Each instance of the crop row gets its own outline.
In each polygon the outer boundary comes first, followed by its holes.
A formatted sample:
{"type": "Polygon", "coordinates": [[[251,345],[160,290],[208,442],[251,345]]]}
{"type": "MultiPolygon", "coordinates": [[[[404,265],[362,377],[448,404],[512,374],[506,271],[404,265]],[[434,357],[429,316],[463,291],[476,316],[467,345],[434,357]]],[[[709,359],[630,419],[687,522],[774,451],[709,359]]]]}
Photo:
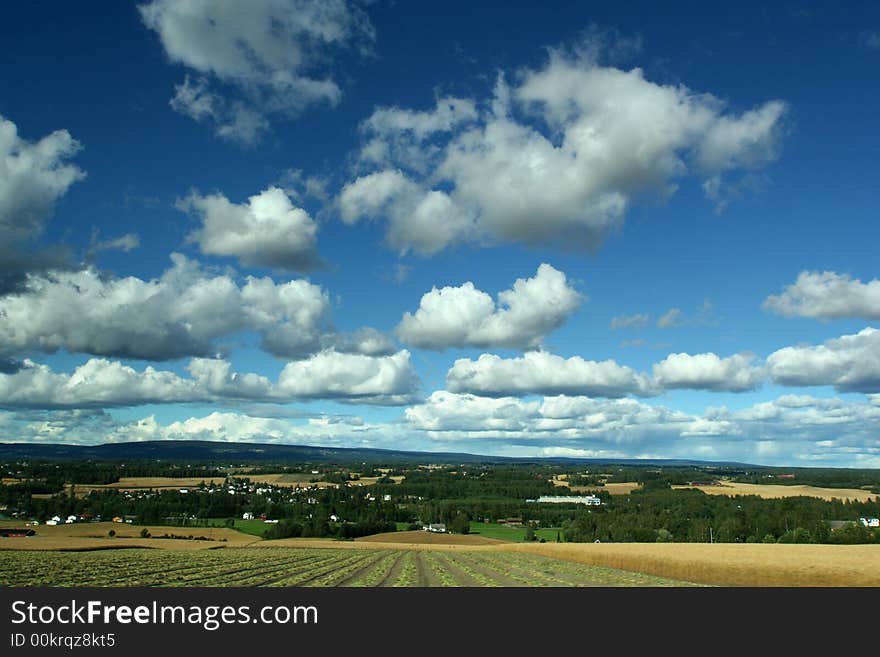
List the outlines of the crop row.
{"type": "Polygon", "coordinates": [[[122,550],[87,552],[58,552],[0,551],[0,586],[20,587],[41,586],[198,586],[221,587],[262,586],[352,586],[361,587],[390,586],[401,587],[426,586],[677,586],[685,583],[637,573],[571,562],[533,554],[495,551],[469,551],[355,550],[340,548],[241,548],[204,551],[122,550]]]}

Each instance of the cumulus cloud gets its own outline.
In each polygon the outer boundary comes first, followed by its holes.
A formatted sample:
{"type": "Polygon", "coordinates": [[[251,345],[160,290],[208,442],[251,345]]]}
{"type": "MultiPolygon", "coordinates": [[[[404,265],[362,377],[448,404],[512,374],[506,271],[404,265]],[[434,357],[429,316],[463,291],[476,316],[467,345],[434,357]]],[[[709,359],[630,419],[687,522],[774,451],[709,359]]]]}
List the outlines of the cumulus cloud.
{"type": "Polygon", "coordinates": [[[780,295],[771,295],[763,302],[763,309],[787,317],[806,317],[824,320],[847,318],[858,318],[874,320],[880,320],[880,280],[874,279],[864,284],[860,279],[852,279],[849,275],[828,271],[805,271],[800,273],[795,283],[788,285],[780,295]]]}
{"type": "Polygon", "coordinates": [[[276,384],[259,374],[234,372],[230,362],[219,359],[193,358],[187,366],[190,377],[184,377],[170,371],[161,371],[149,366],[140,371],[116,361],[92,358],[69,373],[53,372],[50,367],[26,359],[14,372],[0,374],[0,407],[21,409],[100,408],[172,403],[252,401],[278,403],[315,399],[331,399],[370,404],[396,405],[413,401],[418,382],[406,351],[379,357],[323,351],[303,361],[287,363],[276,384]]]}
{"type": "Polygon", "coordinates": [[[305,280],[294,280],[277,284],[270,278],[247,277],[242,285],[228,275],[211,275],[180,254],[171,254],[173,265],[157,279],[143,280],[135,277],[109,278],[92,268],[74,272],[55,272],[50,275],[30,275],[20,293],[0,298],[0,346],[10,352],[37,350],[51,352],[58,349],[104,356],[165,360],[189,356],[212,356],[221,348],[217,340],[245,330],[257,331],[265,349],[279,356],[295,357],[312,352],[319,347],[326,330],[329,297],[320,287],[305,280]]]}
{"type": "Polygon", "coordinates": [[[252,0],[244,4],[212,0],[154,0],[138,7],[144,24],[157,33],[166,54],[172,62],[181,64],[198,76],[195,80],[188,78],[177,88],[171,107],[197,120],[214,122],[219,136],[251,143],[269,126],[265,114],[277,113],[295,114],[315,104],[337,105],[343,93],[329,73],[328,57],[346,47],[360,46],[364,52],[375,36],[367,16],[357,6],[342,0],[252,0]],[[215,90],[221,86],[237,95],[228,101],[215,90]]]}
{"type": "Polygon", "coordinates": [[[90,359],[87,363],[76,368],[72,374],[55,373],[47,366],[25,360],[22,368],[13,374],[0,374],[0,406],[8,408],[48,408],[133,405],[151,403],[165,403],[187,401],[196,399],[196,388],[192,381],[185,381],[172,372],[162,372],[149,367],[140,373],[130,367],[103,359],[90,359]]]}
{"type": "Polygon", "coordinates": [[[629,207],[642,196],[666,197],[674,193],[679,180],[690,174],[711,182],[711,198],[721,198],[724,187],[777,159],[786,103],[772,100],[741,113],[730,112],[718,98],[680,86],[660,85],[647,80],[640,69],[624,70],[600,64],[588,48],[574,54],[555,49],[543,67],[521,71],[513,85],[500,75],[489,100],[444,99],[427,112],[380,107],[363,125],[364,141],[359,160],[362,165],[374,165],[344,188],[339,199],[342,218],[348,223],[379,217],[388,220],[388,245],[402,252],[411,248],[426,255],[460,242],[520,242],[591,251],[622,225],[629,207]],[[418,226],[407,226],[408,217],[430,199],[431,206],[442,205],[444,210],[418,226]]]}
{"type": "Polygon", "coordinates": [[[307,359],[288,363],[280,374],[278,386],[280,392],[297,398],[337,398],[367,402],[380,399],[389,404],[403,404],[411,402],[418,383],[417,378],[411,366],[409,351],[403,350],[392,355],[375,357],[358,354],[345,354],[327,349],[307,359]]]}
{"type": "Polygon", "coordinates": [[[880,428],[880,406],[866,403],[804,397],[792,403],[791,395],[733,412],[725,408],[709,408],[702,414],[690,414],[629,399],[599,399],[565,395],[546,397],[541,401],[526,401],[511,397],[494,398],[436,390],[424,403],[405,410],[406,427],[447,445],[481,445],[495,453],[534,455],[557,453],[614,454],[631,458],[696,458],[785,465],[797,463],[875,467],[880,463],[880,449],[876,445],[876,433],[880,428]]]}
{"type": "Polygon", "coordinates": [[[766,360],[770,375],[775,382],[783,385],[800,386],[830,385],[841,391],[850,391],[870,393],[880,392],[880,330],[868,327],[854,335],[846,335],[826,341],[823,345],[786,347],[771,354],[766,360]]]}
{"type": "Polygon", "coordinates": [[[403,341],[417,347],[438,350],[456,346],[532,348],[538,346],[547,334],[561,325],[582,304],[583,296],[569,285],[564,273],[545,263],[540,265],[534,277],[516,280],[512,288],[498,293],[497,302],[470,282],[457,287],[434,288],[422,297],[419,308],[414,314],[405,313],[397,329],[397,335],[403,341]]]}
{"type": "Polygon", "coordinates": [[[763,369],[755,364],[755,356],[748,354],[737,354],[726,358],[722,358],[713,353],[692,354],[682,353],[673,353],[652,367],[655,384],[665,389],[673,389],[677,388],[737,392],[752,390],[761,385],[765,376],[763,369]]]}
{"type": "Polygon", "coordinates": [[[351,225],[364,218],[385,217],[389,223],[385,239],[389,246],[403,254],[412,249],[423,255],[432,255],[452,244],[475,234],[474,218],[471,212],[455,203],[448,194],[440,190],[425,191],[416,183],[399,170],[385,170],[360,177],[355,181],[344,186],[337,201],[343,222],[351,225]]]}
{"type": "Polygon", "coordinates": [[[339,332],[326,334],[321,341],[325,348],[345,353],[358,354],[369,356],[385,356],[390,355],[396,351],[394,343],[388,336],[371,327],[367,327],[351,332],[339,332]]]}
{"type": "Polygon", "coordinates": [[[320,263],[316,248],[317,225],[305,210],[294,206],[287,194],[279,187],[270,187],[258,194],[250,197],[247,203],[233,204],[222,194],[202,196],[194,192],[177,204],[179,209],[193,213],[201,219],[201,227],[189,235],[189,239],[197,243],[204,254],[237,258],[242,265],[299,271],[312,269],[320,263]]]}
{"type": "Polygon", "coordinates": [[[545,352],[530,352],[519,358],[504,359],[496,355],[484,354],[476,361],[465,359],[456,360],[446,377],[446,386],[452,392],[464,392],[487,396],[514,396],[526,394],[555,395],[559,394],[617,398],[632,394],[647,395],[652,394],[652,386],[647,377],[611,360],[600,362],[592,361],[576,356],[567,359],[545,352]]]}
{"type": "Polygon", "coordinates": [[[85,178],[85,172],[68,162],[82,147],[66,130],[57,130],[33,143],[19,137],[16,124],[0,115],[0,293],[13,289],[20,284],[27,272],[57,266],[66,260],[66,252],[59,250],[32,250],[32,242],[44,233],[46,223],[53,213],[56,203],[74,183],[85,178]]]}

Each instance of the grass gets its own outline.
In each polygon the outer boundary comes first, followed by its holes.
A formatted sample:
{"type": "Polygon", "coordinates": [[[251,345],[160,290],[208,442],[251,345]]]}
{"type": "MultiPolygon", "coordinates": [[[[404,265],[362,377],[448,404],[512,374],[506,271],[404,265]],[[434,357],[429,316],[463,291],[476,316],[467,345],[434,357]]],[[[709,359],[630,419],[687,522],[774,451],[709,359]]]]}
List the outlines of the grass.
{"type": "MultiPolygon", "coordinates": [[[[264,532],[273,525],[265,523],[264,521],[259,519],[245,520],[235,517],[232,529],[252,536],[263,537],[264,532]]],[[[226,519],[219,519],[213,518],[207,520],[209,526],[216,527],[226,527],[226,519]]],[[[194,527],[189,529],[194,530],[199,529],[194,527]]]]}
{"type": "MultiPolygon", "coordinates": [[[[526,531],[525,527],[515,527],[499,524],[475,522],[471,522],[470,533],[479,535],[489,538],[507,541],[520,542],[525,541],[526,531]]],[[[547,542],[555,542],[557,537],[557,529],[553,528],[542,528],[536,530],[535,533],[538,540],[543,539],[547,542]]],[[[561,531],[559,529],[560,538],[562,541],[561,531]]]]}

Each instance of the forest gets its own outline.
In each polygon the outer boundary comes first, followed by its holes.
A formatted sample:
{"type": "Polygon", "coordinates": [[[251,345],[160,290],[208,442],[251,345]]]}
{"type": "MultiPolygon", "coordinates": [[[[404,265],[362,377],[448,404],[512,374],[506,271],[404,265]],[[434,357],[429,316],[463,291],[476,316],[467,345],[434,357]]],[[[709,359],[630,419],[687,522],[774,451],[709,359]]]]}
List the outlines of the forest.
{"type": "Polygon", "coordinates": [[[530,528],[557,528],[560,540],[571,542],[725,542],[878,543],[878,531],[861,525],[859,518],[880,516],[880,501],[831,501],[805,496],[771,500],[755,495],[709,495],[696,489],[672,489],[673,485],[719,480],[784,484],[795,482],[878,491],[880,472],[867,470],[794,470],[732,466],[658,465],[559,463],[552,462],[440,464],[290,463],[264,464],[176,463],[157,460],[127,461],[34,460],[0,463],[4,485],[0,486],[0,512],[8,517],[44,521],[53,516],[95,518],[127,517],[140,525],[197,525],[224,519],[232,526],[246,513],[279,521],[266,527],[265,538],[300,536],[349,538],[438,522],[458,532],[468,531],[469,522],[514,522],[530,528]],[[185,494],[176,489],[98,490],[76,494],[76,486],[114,483],[121,477],[161,477],[220,479],[224,484],[202,483],[185,494]],[[572,503],[535,503],[540,496],[571,494],[553,481],[562,475],[581,492],[590,491],[603,501],[596,508],[572,503]],[[306,482],[301,488],[252,483],[249,477],[265,473],[308,473],[311,480],[337,484],[319,488],[306,482]],[[641,486],[627,494],[610,494],[605,483],[634,482],[641,486]],[[372,486],[359,485],[361,477],[380,477],[372,486]]]}

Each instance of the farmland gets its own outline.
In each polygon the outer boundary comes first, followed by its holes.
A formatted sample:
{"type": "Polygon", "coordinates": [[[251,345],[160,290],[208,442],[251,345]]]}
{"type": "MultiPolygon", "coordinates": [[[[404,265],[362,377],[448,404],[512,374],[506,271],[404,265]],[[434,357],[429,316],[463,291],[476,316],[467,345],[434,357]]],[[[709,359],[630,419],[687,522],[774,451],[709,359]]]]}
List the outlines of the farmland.
{"type": "Polygon", "coordinates": [[[680,489],[695,488],[707,494],[731,496],[736,495],[754,495],[768,499],[777,499],[802,496],[807,497],[814,497],[830,501],[836,500],[867,502],[877,498],[877,494],[867,490],[847,488],[828,488],[805,485],[794,485],[754,484],[728,481],[724,481],[714,485],[673,486],[674,489],[680,489]]]}
{"type": "Polygon", "coordinates": [[[268,547],[197,551],[123,549],[93,552],[56,552],[0,551],[0,586],[26,587],[37,586],[89,586],[112,587],[145,586],[196,586],[215,587],[266,586],[349,587],[422,587],[491,586],[528,587],[689,586],[688,582],[563,560],[535,554],[462,549],[449,551],[396,549],[292,548],[268,547]]]}

